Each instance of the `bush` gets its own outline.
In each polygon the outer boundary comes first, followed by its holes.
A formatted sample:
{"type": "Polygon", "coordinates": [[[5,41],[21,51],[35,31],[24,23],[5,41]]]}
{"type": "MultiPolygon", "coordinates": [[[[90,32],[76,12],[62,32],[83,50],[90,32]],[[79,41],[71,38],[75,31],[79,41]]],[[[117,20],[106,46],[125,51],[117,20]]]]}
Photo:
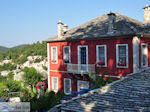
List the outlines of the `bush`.
{"type": "Polygon", "coordinates": [[[21,56],[17,61],[16,59],[16,63],[21,64],[25,63],[27,60],[27,56],[25,55],[23,56],[21,56]]]}
{"type": "Polygon", "coordinates": [[[9,80],[7,81],[0,82],[0,97],[4,99],[4,100],[8,100],[8,93],[11,92],[15,92],[22,91],[23,90],[20,82],[19,81],[9,80]]]}
{"type": "Polygon", "coordinates": [[[35,86],[37,82],[41,81],[42,77],[42,75],[36,71],[37,70],[33,68],[29,68],[25,67],[23,71],[24,71],[23,79],[24,81],[25,86],[30,87],[31,88],[30,92],[32,97],[36,96],[37,95],[34,89],[35,89],[35,86]]]}
{"type": "Polygon", "coordinates": [[[46,70],[49,69],[45,66],[42,66],[44,70],[48,71],[46,70]]]}
{"type": "Polygon", "coordinates": [[[13,72],[9,72],[11,73],[8,73],[7,77],[9,81],[10,80],[13,79],[14,75],[13,72]]]}
{"type": "Polygon", "coordinates": [[[24,71],[23,80],[24,78],[24,83],[27,85],[29,85],[33,87],[35,86],[37,82],[41,81],[42,75],[41,74],[37,72],[35,68],[29,68],[25,67],[23,71],[24,71]]]}
{"type": "Polygon", "coordinates": [[[13,80],[10,80],[6,82],[6,87],[8,88],[9,92],[15,92],[23,90],[22,89],[21,82],[13,80]]]}
{"type": "Polygon", "coordinates": [[[4,82],[0,82],[0,97],[4,99],[5,101],[8,100],[8,89],[5,83],[4,82]]]}
{"type": "Polygon", "coordinates": [[[36,58],[34,62],[37,63],[41,62],[41,60],[42,59],[38,58],[37,59],[36,58]]]}
{"type": "Polygon", "coordinates": [[[5,62],[5,64],[0,66],[0,71],[9,70],[11,71],[16,69],[16,65],[9,63],[6,64],[5,62]]]}
{"type": "Polygon", "coordinates": [[[0,75],[0,82],[6,81],[7,77],[5,76],[0,75]]]}
{"type": "Polygon", "coordinates": [[[115,80],[109,77],[105,77],[106,71],[105,71],[100,75],[102,76],[99,76],[100,70],[101,69],[97,70],[96,74],[88,74],[89,78],[92,83],[92,87],[90,88],[94,89],[101,88],[101,87],[106,85],[107,84],[111,83],[115,80]]]}
{"type": "Polygon", "coordinates": [[[21,100],[23,102],[30,102],[30,101],[32,98],[31,94],[29,93],[27,89],[23,89],[22,92],[21,97],[22,95],[21,100]]]}
{"type": "Polygon", "coordinates": [[[40,112],[46,110],[48,110],[57,104],[59,104],[62,99],[62,97],[64,94],[60,92],[59,91],[56,95],[53,91],[49,91],[51,92],[46,92],[45,95],[42,96],[38,99],[34,97],[31,101],[31,111],[36,111],[36,110],[40,112]]]}

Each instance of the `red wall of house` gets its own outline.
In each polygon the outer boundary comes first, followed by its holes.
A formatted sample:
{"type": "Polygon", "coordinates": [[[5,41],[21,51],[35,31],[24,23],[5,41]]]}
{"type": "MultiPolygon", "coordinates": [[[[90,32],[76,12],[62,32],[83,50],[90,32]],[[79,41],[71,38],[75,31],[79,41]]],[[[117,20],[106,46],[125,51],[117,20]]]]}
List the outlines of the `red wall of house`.
{"type": "MultiPolygon", "coordinates": [[[[110,39],[92,40],[83,41],[65,42],[57,42],[49,43],[50,63],[50,79],[51,81],[51,77],[55,76],[55,77],[57,76],[61,82],[59,80],[59,89],[63,90],[63,78],[66,77],[70,77],[64,72],[67,71],[67,65],[63,63],[63,46],[70,46],[71,48],[71,63],[73,64],[77,64],[78,62],[78,58],[77,53],[78,53],[77,49],[78,45],[88,45],[88,63],[91,64],[95,64],[96,62],[96,45],[103,45],[103,44],[107,45],[107,67],[101,67],[101,73],[106,70],[107,71],[107,75],[120,76],[120,75],[124,76],[129,73],[132,73],[133,71],[133,54],[132,56],[133,51],[132,38],[113,38],[115,39],[110,39]],[[129,63],[128,68],[116,68],[116,44],[128,44],[128,61],[129,63]],[[57,46],[58,62],[58,64],[52,64],[51,61],[51,47],[53,46],[57,46]]],[[[75,91],[78,90],[76,89],[78,88],[74,86],[75,87],[71,89],[75,91]]],[[[72,84],[76,83],[76,82],[75,78],[74,81],[72,84]]],[[[50,84],[51,86],[51,82],[50,80],[50,84]]]]}

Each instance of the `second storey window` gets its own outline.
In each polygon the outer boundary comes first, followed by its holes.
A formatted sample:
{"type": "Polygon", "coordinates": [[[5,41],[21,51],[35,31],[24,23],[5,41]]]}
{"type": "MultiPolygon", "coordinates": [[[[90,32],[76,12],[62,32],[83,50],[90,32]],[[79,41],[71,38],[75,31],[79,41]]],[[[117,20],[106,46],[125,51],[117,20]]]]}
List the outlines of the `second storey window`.
{"type": "Polygon", "coordinates": [[[63,49],[63,57],[64,63],[70,63],[70,46],[64,46],[63,49]]]}
{"type": "Polygon", "coordinates": [[[106,45],[97,45],[96,47],[96,51],[97,55],[96,53],[97,57],[96,60],[97,58],[96,62],[97,60],[97,65],[99,66],[106,67],[107,66],[107,62],[106,49],[106,45]]]}
{"type": "Polygon", "coordinates": [[[58,63],[57,62],[57,47],[51,47],[51,62],[54,64],[58,63]]]}
{"type": "Polygon", "coordinates": [[[117,67],[120,68],[128,68],[128,45],[126,44],[117,44],[116,49],[116,55],[117,67]]]}

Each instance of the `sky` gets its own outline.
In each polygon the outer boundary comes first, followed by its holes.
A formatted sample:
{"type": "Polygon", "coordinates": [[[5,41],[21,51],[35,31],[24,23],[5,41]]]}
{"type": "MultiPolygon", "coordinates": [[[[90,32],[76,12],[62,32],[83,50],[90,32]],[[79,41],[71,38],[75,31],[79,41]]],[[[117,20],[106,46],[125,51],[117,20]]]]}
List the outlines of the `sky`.
{"type": "Polygon", "coordinates": [[[12,47],[23,44],[30,44],[34,43],[38,41],[42,41],[46,40],[46,39],[54,36],[57,35],[57,24],[60,19],[63,23],[68,25],[70,29],[89,21],[104,14],[106,14],[112,12],[117,12],[124,15],[128,16],[132,18],[143,22],[143,9],[147,4],[150,5],[150,0],[0,0],[0,46],[11,47],[12,47]]]}

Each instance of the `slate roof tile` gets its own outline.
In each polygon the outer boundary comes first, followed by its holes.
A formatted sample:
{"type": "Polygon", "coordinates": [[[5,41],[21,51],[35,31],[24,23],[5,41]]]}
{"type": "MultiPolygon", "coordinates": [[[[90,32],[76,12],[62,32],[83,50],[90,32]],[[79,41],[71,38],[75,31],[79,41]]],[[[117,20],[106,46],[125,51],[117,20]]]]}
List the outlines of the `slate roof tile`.
{"type": "Polygon", "coordinates": [[[82,40],[91,39],[98,39],[102,38],[111,37],[120,36],[120,37],[124,35],[134,35],[138,33],[149,33],[150,29],[148,26],[141,22],[126,16],[122,15],[118,13],[114,13],[116,18],[113,25],[114,26],[114,30],[113,33],[108,33],[108,29],[109,25],[108,22],[109,21],[108,14],[105,14],[84,24],[81,25],[69,30],[64,34],[62,38],[58,38],[58,36],[55,36],[46,40],[47,42],[64,41],[82,40]]]}

